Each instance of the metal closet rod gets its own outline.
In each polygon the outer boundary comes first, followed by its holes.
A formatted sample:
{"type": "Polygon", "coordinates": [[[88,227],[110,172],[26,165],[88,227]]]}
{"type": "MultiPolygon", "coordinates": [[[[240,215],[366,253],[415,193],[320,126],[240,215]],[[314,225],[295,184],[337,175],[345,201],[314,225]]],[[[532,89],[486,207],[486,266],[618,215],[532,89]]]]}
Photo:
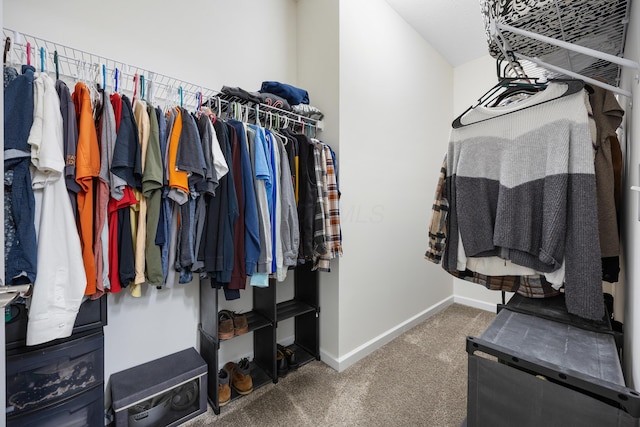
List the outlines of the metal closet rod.
{"type": "MultiPolygon", "coordinates": [[[[196,94],[201,93],[203,103],[208,99],[225,95],[218,91],[161,74],[88,52],[6,28],[3,28],[5,37],[12,37],[12,50],[16,49],[19,59],[22,59],[21,54],[26,54],[26,45],[30,42],[33,59],[38,59],[41,46],[45,48],[46,56],[50,61],[47,66],[54,63],[54,52],[57,52],[60,74],[73,78],[79,78],[78,74],[74,75],[71,69],[71,65],[75,66],[75,72],[91,70],[99,74],[103,64],[112,82],[117,67],[119,76],[128,78],[121,78],[119,82],[119,91],[124,90],[133,92],[133,76],[145,76],[146,84],[154,88],[160,88],[166,90],[160,98],[166,100],[178,100],[180,87],[182,90],[182,96],[196,99],[196,94]],[[61,66],[63,62],[67,64],[67,71],[61,66]]],[[[322,130],[322,121],[314,119],[264,104],[259,104],[259,111],[266,118],[268,113],[284,116],[306,127],[310,126],[318,130],[322,130]]],[[[34,60],[31,64],[40,69],[39,61],[34,60]]],[[[193,101],[186,104],[192,105],[193,101]]],[[[97,74],[91,78],[97,77],[97,74]]],[[[229,101],[221,100],[228,103],[229,101]]]]}

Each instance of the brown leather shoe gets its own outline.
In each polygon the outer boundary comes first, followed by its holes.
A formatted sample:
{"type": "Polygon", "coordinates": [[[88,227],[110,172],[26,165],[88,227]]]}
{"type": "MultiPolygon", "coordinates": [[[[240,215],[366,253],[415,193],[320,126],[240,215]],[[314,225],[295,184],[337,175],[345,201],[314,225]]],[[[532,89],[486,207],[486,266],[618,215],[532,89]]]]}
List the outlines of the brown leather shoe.
{"type": "MultiPolygon", "coordinates": [[[[234,335],[240,335],[248,333],[249,329],[246,315],[236,313],[230,310],[220,310],[219,314],[220,318],[223,316],[232,320],[232,328],[233,334],[230,338],[234,335]]],[[[220,320],[220,324],[223,322],[220,320]]],[[[227,337],[223,339],[228,339],[227,337]]]]}
{"type": "Polygon", "coordinates": [[[234,324],[233,317],[231,312],[227,310],[221,310],[218,314],[218,338],[222,340],[230,339],[234,337],[234,324]]]}
{"type": "Polygon", "coordinates": [[[218,395],[219,407],[224,406],[230,402],[231,398],[231,389],[229,385],[229,381],[230,377],[228,372],[224,369],[221,369],[218,374],[218,395]]]}
{"type": "Polygon", "coordinates": [[[253,390],[253,386],[252,379],[250,375],[250,361],[246,358],[242,358],[238,364],[232,362],[228,362],[224,365],[224,369],[230,374],[231,387],[239,394],[244,395],[250,394],[253,390]]]}
{"type": "Polygon", "coordinates": [[[235,335],[240,335],[248,333],[249,330],[246,315],[233,313],[233,315],[234,331],[235,335]]]}

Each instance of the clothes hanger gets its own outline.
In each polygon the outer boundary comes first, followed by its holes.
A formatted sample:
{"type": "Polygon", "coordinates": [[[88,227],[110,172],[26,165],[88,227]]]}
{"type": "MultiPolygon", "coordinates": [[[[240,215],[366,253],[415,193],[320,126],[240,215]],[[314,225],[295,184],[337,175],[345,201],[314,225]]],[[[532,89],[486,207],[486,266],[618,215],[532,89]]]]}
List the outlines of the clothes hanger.
{"type": "Polygon", "coordinates": [[[56,80],[59,80],[59,62],[58,53],[56,49],[54,52],[54,58],[55,70],[56,80]]]}
{"type": "Polygon", "coordinates": [[[44,47],[40,47],[40,72],[43,73],[45,72],[46,56],[45,49],[44,47]]]}
{"type": "Polygon", "coordinates": [[[505,99],[513,95],[521,93],[534,94],[547,88],[547,82],[538,82],[537,79],[519,79],[504,79],[500,87],[505,89],[493,99],[489,99],[485,101],[485,105],[490,103],[489,107],[496,107],[505,99]]]}
{"type": "Polygon", "coordinates": [[[11,39],[10,37],[6,37],[5,42],[3,57],[3,64],[6,64],[7,62],[7,55],[9,52],[11,48],[11,39]]]}
{"type": "Polygon", "coordinates": [[[567,84],[567,89],[560,96],[543,101],[536,104],[529,105],[522,108],[506,112],[502,114],[480,120],[472,123],[464,124],[460,120],[470,111],[486,102],[491,96],[487,97],[487,94],[493,95],[497,92],[495,91],[503,87],[503,82],[500,82],[493,87],[484,95],[480,98],[476,104],[469,107],[453,121],[452,126],[455,129],[493,119],[493,118],[500,117],[519,111],[536,106],[577,93],[584,89],[585,86],[583,80],[561,79],[555,79],[551,82],[557,82],[567,84]]]}

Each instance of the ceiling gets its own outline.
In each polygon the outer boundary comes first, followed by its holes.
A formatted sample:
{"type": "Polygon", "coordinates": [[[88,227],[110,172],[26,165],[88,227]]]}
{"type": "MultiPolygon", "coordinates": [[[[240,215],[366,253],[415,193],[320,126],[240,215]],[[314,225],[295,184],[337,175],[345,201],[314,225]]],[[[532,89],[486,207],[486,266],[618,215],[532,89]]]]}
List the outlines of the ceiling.
{"type": "Polygon", "coordinates": [[[454,67],[488,54],[488,48],[479,0],[386,0],[391,7],[404,19],[448,61],[454,67]]]}

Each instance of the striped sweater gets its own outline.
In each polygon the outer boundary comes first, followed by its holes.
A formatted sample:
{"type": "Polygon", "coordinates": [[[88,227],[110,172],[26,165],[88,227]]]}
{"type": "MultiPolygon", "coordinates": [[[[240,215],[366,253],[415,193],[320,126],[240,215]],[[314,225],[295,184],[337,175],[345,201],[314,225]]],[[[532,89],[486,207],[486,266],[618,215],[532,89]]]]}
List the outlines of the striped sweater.
{"type": "Polygon", "coordinates": [[[604,313],[602,289],[593,157],[584,91],[559,98],[566,86],[559,83],[550,83],[547,89],[521,102],[504,107],[477,107],[464,116],[463,121],[467,126],[452,130],[447,157],[446,194],[451,206],[447,232],[448,239],[443,260],[445,269],[455,270],[459,235],[462,239],[467,257],[498,256],[542,272],[554,271],[566,260],[565,296],[568,312],[585,318],[601,319],[604,313]]]}

